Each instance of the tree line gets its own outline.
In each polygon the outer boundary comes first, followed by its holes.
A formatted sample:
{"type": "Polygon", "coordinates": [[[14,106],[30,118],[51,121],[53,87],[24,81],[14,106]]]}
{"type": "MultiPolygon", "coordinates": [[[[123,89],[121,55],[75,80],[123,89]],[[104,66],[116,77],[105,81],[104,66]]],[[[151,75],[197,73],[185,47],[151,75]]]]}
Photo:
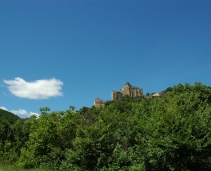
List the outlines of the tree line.
{"type": "Polygon", "coordinates": [[[61,171],[68,171],[70,170],[81,171],[156,171],[160,170],[167,171],[202,171],[211,169],[211,88],[200,83],[191,84],[179,84],[165,91],[164,95],[158,98],[148,99],[133,99],[126,97],[118,101],[107,101],[104,108],[90,107],[83,107],[76,113],[71,105],[67,111],[52,111],[47,107],[40,109],[41,114],[39,118],[32,116],[26,121],[20,119],[12,123],[4,121],[0,122],[0,160],[5,163],[12,164],[25,168],[46,168],[61,171]]]}

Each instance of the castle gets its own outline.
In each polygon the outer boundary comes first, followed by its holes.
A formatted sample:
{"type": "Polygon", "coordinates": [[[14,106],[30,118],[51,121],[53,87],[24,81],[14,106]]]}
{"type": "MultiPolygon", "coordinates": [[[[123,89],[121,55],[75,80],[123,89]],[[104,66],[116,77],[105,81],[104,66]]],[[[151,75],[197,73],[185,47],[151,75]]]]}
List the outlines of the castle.
{"type": "MultiPolygon", "coordinates": [[[[113,91],[112,89],[112,99],[110,100],[120,100],[124,97],[127,96],[133,98],[138,98],[142,97],[146,99],[154,98],[162,96],[164,94],[163,92],[153,93],[154,94],[144,96],[143,91],[143,89],[141,89],[138,87],[133,86],[128,82],[127,81],[123,88],[120,89],[120,91],[113,91]]],[[[104,101],[104,100],[98,98],[94,100],[94,106],[97,107],[103,107],[105,106],[104,101]]]]}
{"type": "Polygon", "coordinates": [[[113,91],[112,89],[112,100],[117,100],[121,99],[125,96],[128,96],[134,98],[143,97],[143,89],[138,88],[138,87],[133,86],[128,82],[126,82],[126,83],[122,89],[119,90],[121,91],[113,91]]]}

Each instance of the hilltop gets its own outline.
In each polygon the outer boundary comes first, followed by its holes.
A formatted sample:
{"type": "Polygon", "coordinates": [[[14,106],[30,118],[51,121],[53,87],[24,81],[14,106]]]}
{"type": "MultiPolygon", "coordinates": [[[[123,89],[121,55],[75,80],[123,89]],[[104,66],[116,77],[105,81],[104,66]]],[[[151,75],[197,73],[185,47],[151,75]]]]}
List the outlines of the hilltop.
{"type": "Polygon", "coordinates": [[[8,111],[1,109],[0,110],[0,121],[4,121],[3,120],[10,122],[8,123],[13,123],[20,118],[16,115],[15,115],[12,113],[8,111]]]}

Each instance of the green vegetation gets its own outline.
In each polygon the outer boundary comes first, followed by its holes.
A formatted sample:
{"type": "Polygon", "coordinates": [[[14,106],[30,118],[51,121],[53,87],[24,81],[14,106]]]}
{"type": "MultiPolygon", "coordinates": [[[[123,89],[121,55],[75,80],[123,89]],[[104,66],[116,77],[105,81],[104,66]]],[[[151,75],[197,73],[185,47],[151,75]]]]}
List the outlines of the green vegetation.
{"type": "Polygon", "coordinates": [[[8,165],[0,164],[0,171],[48,171],[50,170],[36,169],[32,169],[24,170],[26,169],[16,168],[18,167],[8,165]]]}
{"type": "Polygon", "coordinates": [[[41,115],[38,119],[34,115],[27,121],[18,120],[13,124],[2,123],[0,129],[1,133],[0,146],[0,157],[1,161],[7,164],[14,164],[19,167],[27,169],[32,168],[38,168],[62,171],[120,171],[156,171],[160,170],[167,171],[201,171],[210,170],[211,166],[211,88],[200,83],[195,83],[194,85],[184,84],[180,84],[171,88],[167,88],[164,95],[160,97],[149,99],[132,99],[127,97],[119,101],[107,101],[104,108],[86,107],[81,108],[76,114],[74,111],[74,107],[70,106],[69,110],[63,111],[56,111],[50,112],[50,108],[40,108],[41,115]]]}
{"type": "Polygon", "coordinates": [[[15,115],[12,113],[8,111],[1,109],[0,110],[0,121],[4,121],[2,120],[9,122],[9,123],[13,123],[19,119],[20,118],[16,115],[15,115]]]}

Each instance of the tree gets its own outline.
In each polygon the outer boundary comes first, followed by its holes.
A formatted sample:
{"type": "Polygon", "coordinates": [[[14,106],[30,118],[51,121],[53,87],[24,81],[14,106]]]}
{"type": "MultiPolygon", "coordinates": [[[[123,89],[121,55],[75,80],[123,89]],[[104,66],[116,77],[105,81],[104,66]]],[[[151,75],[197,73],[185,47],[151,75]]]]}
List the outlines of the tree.
{"type": "Polygon", "coordinates": [[[147,91],[146,96],[150,96],[150,93],[148,92],[147,91]]]}

